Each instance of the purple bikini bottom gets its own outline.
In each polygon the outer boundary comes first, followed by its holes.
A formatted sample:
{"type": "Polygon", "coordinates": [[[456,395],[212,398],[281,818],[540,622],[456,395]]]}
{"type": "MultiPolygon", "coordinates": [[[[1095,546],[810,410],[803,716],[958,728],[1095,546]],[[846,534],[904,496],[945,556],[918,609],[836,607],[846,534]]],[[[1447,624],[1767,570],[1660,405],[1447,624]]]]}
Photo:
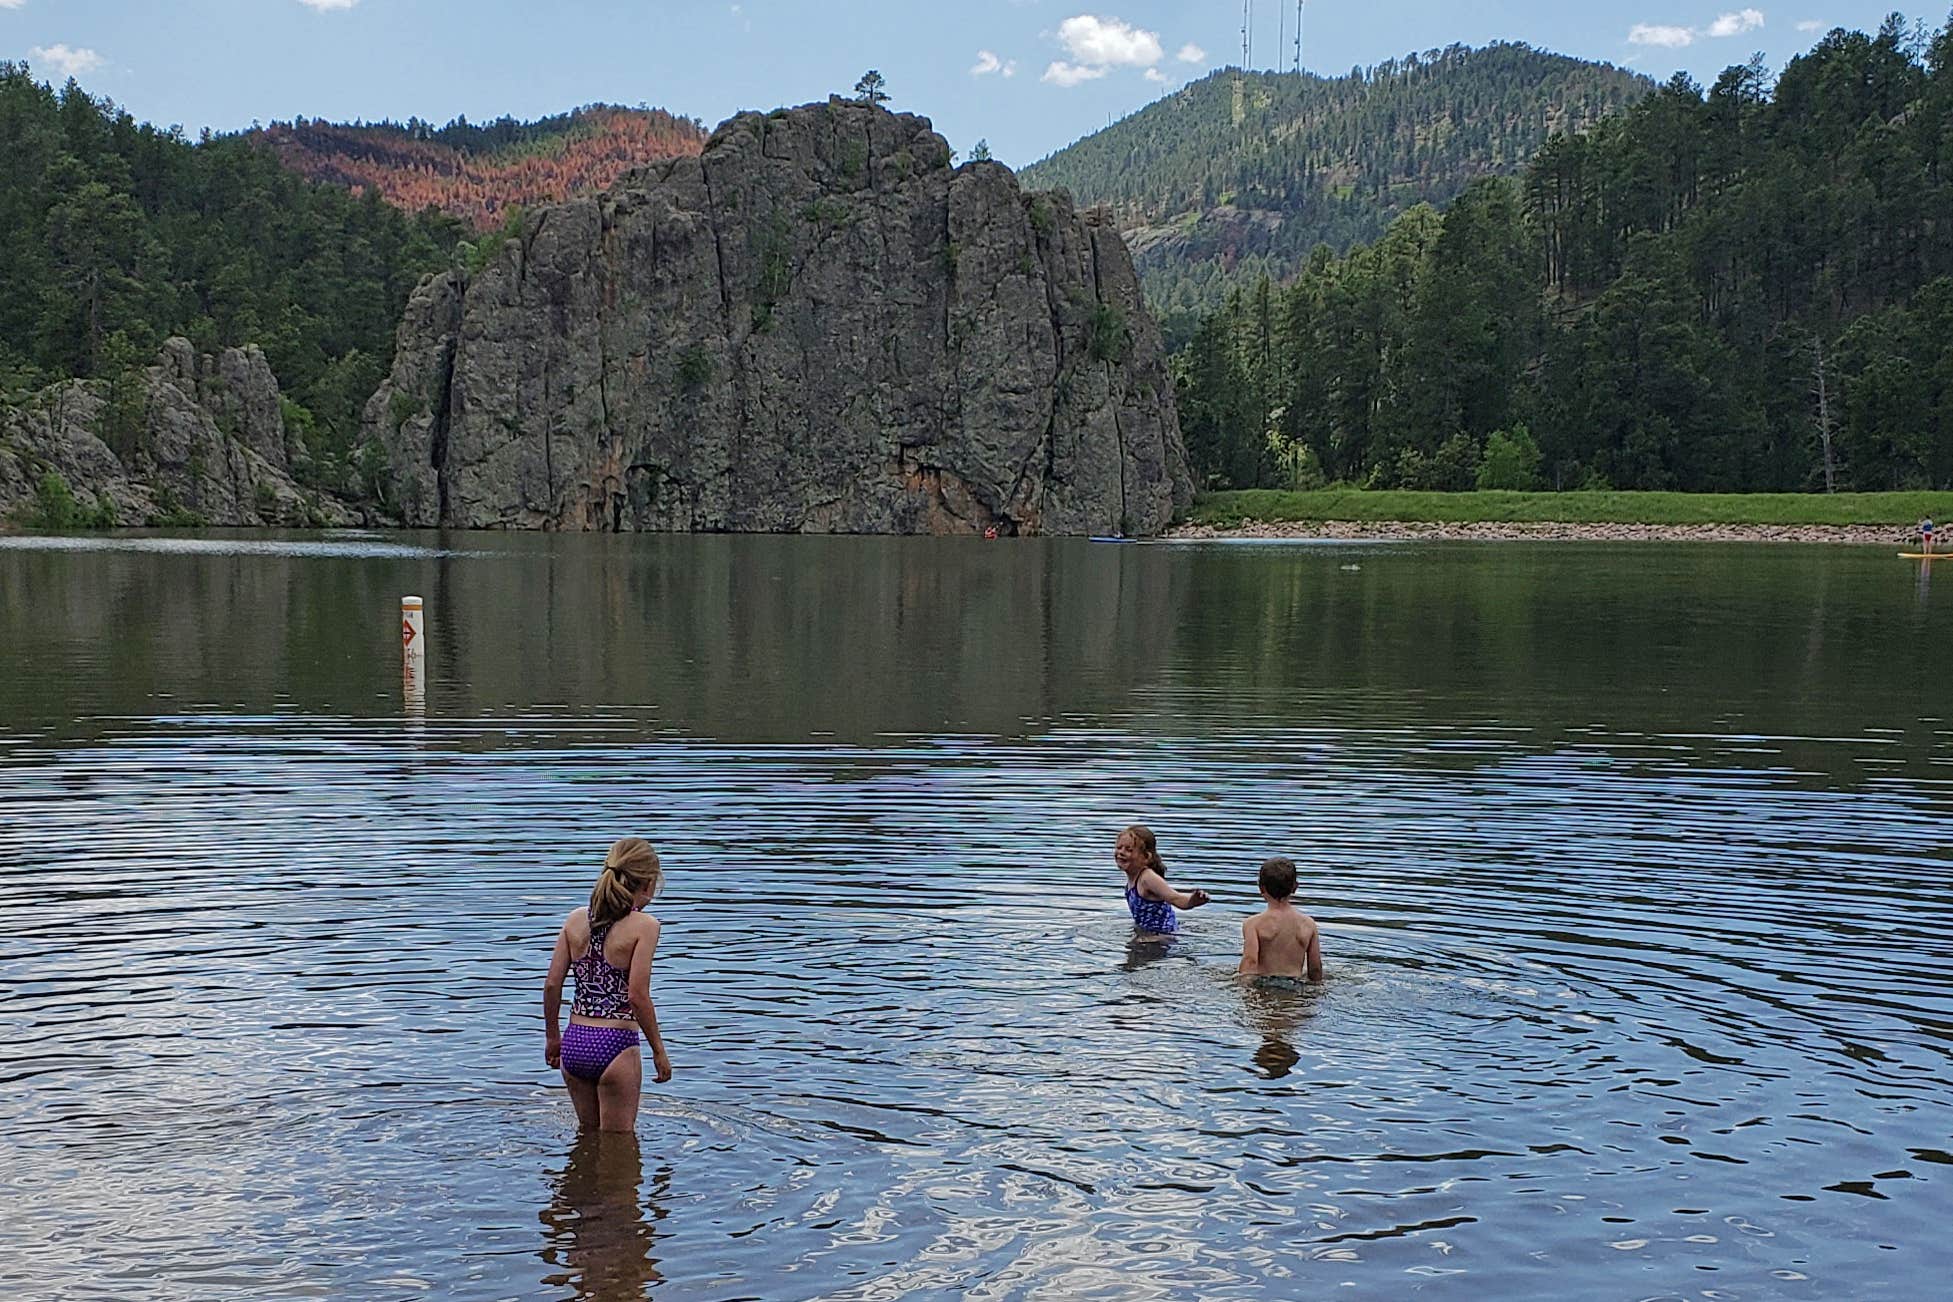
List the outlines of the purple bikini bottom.
{"type": "Polygon", "coordinates": [[[640,1034],[636,1028],[586,1026],[572,1023],[565,1028],[562,1039],[560,1060],[563,1071],[592,1082],[598,1080],[614,1059],[623,1052],[638,1047],[640,1034]]]}

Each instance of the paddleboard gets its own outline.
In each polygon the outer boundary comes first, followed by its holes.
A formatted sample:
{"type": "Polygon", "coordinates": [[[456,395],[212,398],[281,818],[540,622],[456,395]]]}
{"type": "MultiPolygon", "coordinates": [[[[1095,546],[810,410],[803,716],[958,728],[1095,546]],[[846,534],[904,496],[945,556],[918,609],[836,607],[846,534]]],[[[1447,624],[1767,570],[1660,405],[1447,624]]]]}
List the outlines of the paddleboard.
{"type": "Polygon", "coordinates": [[[1099,543],[1129,543],[1135,540],[1129,538],[1113,536],[1091,536],[1088,541],[1099,543]]]}
{"type": "Polygon", "coordinates": [[[1927,560],[1942,559],[1953,557],[1953,551],[1933,553],[1897,553],[1902,558],[1927,560]]]}

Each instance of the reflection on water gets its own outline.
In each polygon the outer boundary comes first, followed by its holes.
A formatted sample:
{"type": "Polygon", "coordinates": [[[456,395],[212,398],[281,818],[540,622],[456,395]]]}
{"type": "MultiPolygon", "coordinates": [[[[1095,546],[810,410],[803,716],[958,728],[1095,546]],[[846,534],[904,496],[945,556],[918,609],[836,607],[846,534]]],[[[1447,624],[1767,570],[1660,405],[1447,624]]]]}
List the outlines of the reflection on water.
{"type": "Polygon", "coordinates": [[[0,550],[28,552],[139,553],[168,556],[200,556],[261,559],[314,558],[432,558],[465,554],[486,555],[490,552],[460,553],[443,548],[408,545],[390,541],[376,532],[330,531],[319,537],[282,537],[262,531],[244,531],[228,534],[218,531],[211,535],[187,536],[139,533],[72,535],[0,534],[0,550]]]}
{"type": "Polygon", "coordinates": [[[1244,979],[1243,1013],[1245,1022],[1263,1039],[1253,1055],[1256,1065],[1267,1079],[1274,1080],[1287,1076],[1302,1060],[1297,1044],[1314,1012],[1314,1002],[1321,992],[1304,983],[1284,978],[1265,978],[1244,979]]]}
{"type": "Polygon", "coordinates": [[[567,1291],[561,1295],[595,1302],[644,1297],[650,1285],[663,1281],[655,1254],[656,1220],[664,1215],[662,1204],[671,1192],[670,1165],[655,1167],[647,1184],[638,1135],[594,1132],[579,1136],[560,1173],[554,1178],[552,1202],[541,1213],[544,1240],[540,1257],[550,1269],[541,1282],[567,1291]]]}
{"type": "Polygon", "coordinates": [[[273,551],[0,548],[0,1287],[8,1296],[441,1298],[1398,1297],[1455,1283],[1475,1296],[1929,1296],[1953,1265],[1941,1220],[1953,1146],[1953,738],[1942,665],[1915,652],[1953,641],[1948,605],[1882,549],[1514,546],[1258,548],[923,540],[498,537],[394,539],[391,551],[323,554],[257,535],[273,551]],[[582,1142],[541,1050],[538,986],[553,931],[617,834],[649,835],[667,864],[657,990],[677,1078],[648,1090],[637,1146],[582,1142]],[[1299,989],[1233,975],[1260,861],[1279,852],[1302,868],[1298,902],[1322,923],[1329,982],[1299,989]],[[1155,827],[1174,882],[1215,892],[1170,941],[1133,937],[1110,844],[1127,822],[1155,827]],[[425,679],[403,677],[398,600],[428,598],[425,679]]]}

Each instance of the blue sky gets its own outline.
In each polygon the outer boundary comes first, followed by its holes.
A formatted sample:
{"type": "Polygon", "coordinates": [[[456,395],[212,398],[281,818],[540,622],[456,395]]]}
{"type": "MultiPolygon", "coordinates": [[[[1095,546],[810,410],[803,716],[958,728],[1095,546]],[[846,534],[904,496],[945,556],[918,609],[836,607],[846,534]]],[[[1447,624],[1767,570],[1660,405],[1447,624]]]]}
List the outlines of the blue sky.
{"type": "MultiPolygon", "coordinates": [[[[895,107],[927,114],[959,150],[985,137],[1000,160],[1024,165],[1240,54],[1241,0],[969,0],[935,5],[894,0],[284,0],[0,0],[0,59],[24,60],[57,85],[72,71],[91,92],[111,97],[144,120],[226,130],[293,116],[357,119],[538,117],[588,102],[649,103],[714,124],[740,108],[769,108],[846,92],[869,66],[886,75],[895,107]]],[[[1662,79],[1681,69],[1704,81],[1760,50],[1775,69],[1834,25],[1873,30],[1891,6],[1854,0],[1799,0],[1788,7],[1675,0],[1572,4],[1559,0],[1309,0],[1304,62],[1314,72],[1339,73],[1413,50],[1505,39],[1632,67],[1662,79]]],[[[1263,0],[1255,6],[1255,65],[1286,67],[1293,53],[1277,33],[1294,22],[1294,6],[1263,0]]],[[[1937,27],[1948,18],[1939,7],[1909,13],[1937,27]]]]}

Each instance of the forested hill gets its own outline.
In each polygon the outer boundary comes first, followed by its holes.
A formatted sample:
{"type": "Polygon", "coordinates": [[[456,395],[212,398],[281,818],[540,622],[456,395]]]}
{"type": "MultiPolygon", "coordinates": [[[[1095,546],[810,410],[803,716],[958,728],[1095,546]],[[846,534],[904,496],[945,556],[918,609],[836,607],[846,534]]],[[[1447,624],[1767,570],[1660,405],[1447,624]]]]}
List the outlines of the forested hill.
{"type": "Polygon", "coordinates": [[[215,136],[194,144],[178,130],[143,124],[111,102],[91,96],[72,80],[58,91],[36,80],[24,65],[0,61],[0,223],[8,246],[0,261],[0,407],[28,402],[37,389],[72,377],[128,391],[167,338],[182,335],[202,354],[251,343],[261,346],[289,405],[282,418],[309,451],[298,478],[312,488],[360,496],[352,450],[361,408],[381,380],[408,295],[424,274],[482,254],[460,222],[436,212],[401,213],[376,195],[304,180],[244,136],[215,136]]]}
{"type": "Polygon", "coordinates": [[[655,109],[634,109],[598,104],[527,124],[508,117],[480,126],[459,118],[440,129],[424,122],[342,125],[315,120],[276,124],[248,136],[267,145],[284,164],[307,179],[376,192],[396,206],[414,213],[431,206],[484,231],[500,224],[507,209],[542,204],[609,187],[624,172],[666,158],[700,153],[707,134],[700,123],[655,109]]]}
{"type": "Polygon", "coordinates": [[[1413,208],[1375,245],[1313,258],[1290,286],[1257,285],[1208,318],[1179,361],[1180,414],[1194,471],[1210,485],[1306,485],[1328,480],[1419,488],[1534,487],[1768,491],[1953,487],[1953,52],[1953,26],[1924,37],[1895,15],[1876,35],[1835,30],[1771,81],[1760,63],[1730,68],[1706,91],[1680,76],[1625,114],[1581,135],[1556,138],[1520,177],[1478,180],[1444,212],[1413,208]]]}
{"type": "Polygon", "coordinates": [[[1395,216],[1421,202],[1446,203],[1476,177],[1517,171],[1557,132],[1577,131],[1642,99],[1655,83],[1617,68],[1539,51],[1522,44],[1498,44],[1480,49],[1458,46],[1395,60],[1341,77],[1219,71],[1024,170],[1026,186],[1067,188],[1081,204],[1111,204],[1135,253],[1154,305],[1163,312],[1216,304],[1225,287],[1265,272],[1284,279],[1321,243],[1339,250],[1377,238],[1395,216]]]}

